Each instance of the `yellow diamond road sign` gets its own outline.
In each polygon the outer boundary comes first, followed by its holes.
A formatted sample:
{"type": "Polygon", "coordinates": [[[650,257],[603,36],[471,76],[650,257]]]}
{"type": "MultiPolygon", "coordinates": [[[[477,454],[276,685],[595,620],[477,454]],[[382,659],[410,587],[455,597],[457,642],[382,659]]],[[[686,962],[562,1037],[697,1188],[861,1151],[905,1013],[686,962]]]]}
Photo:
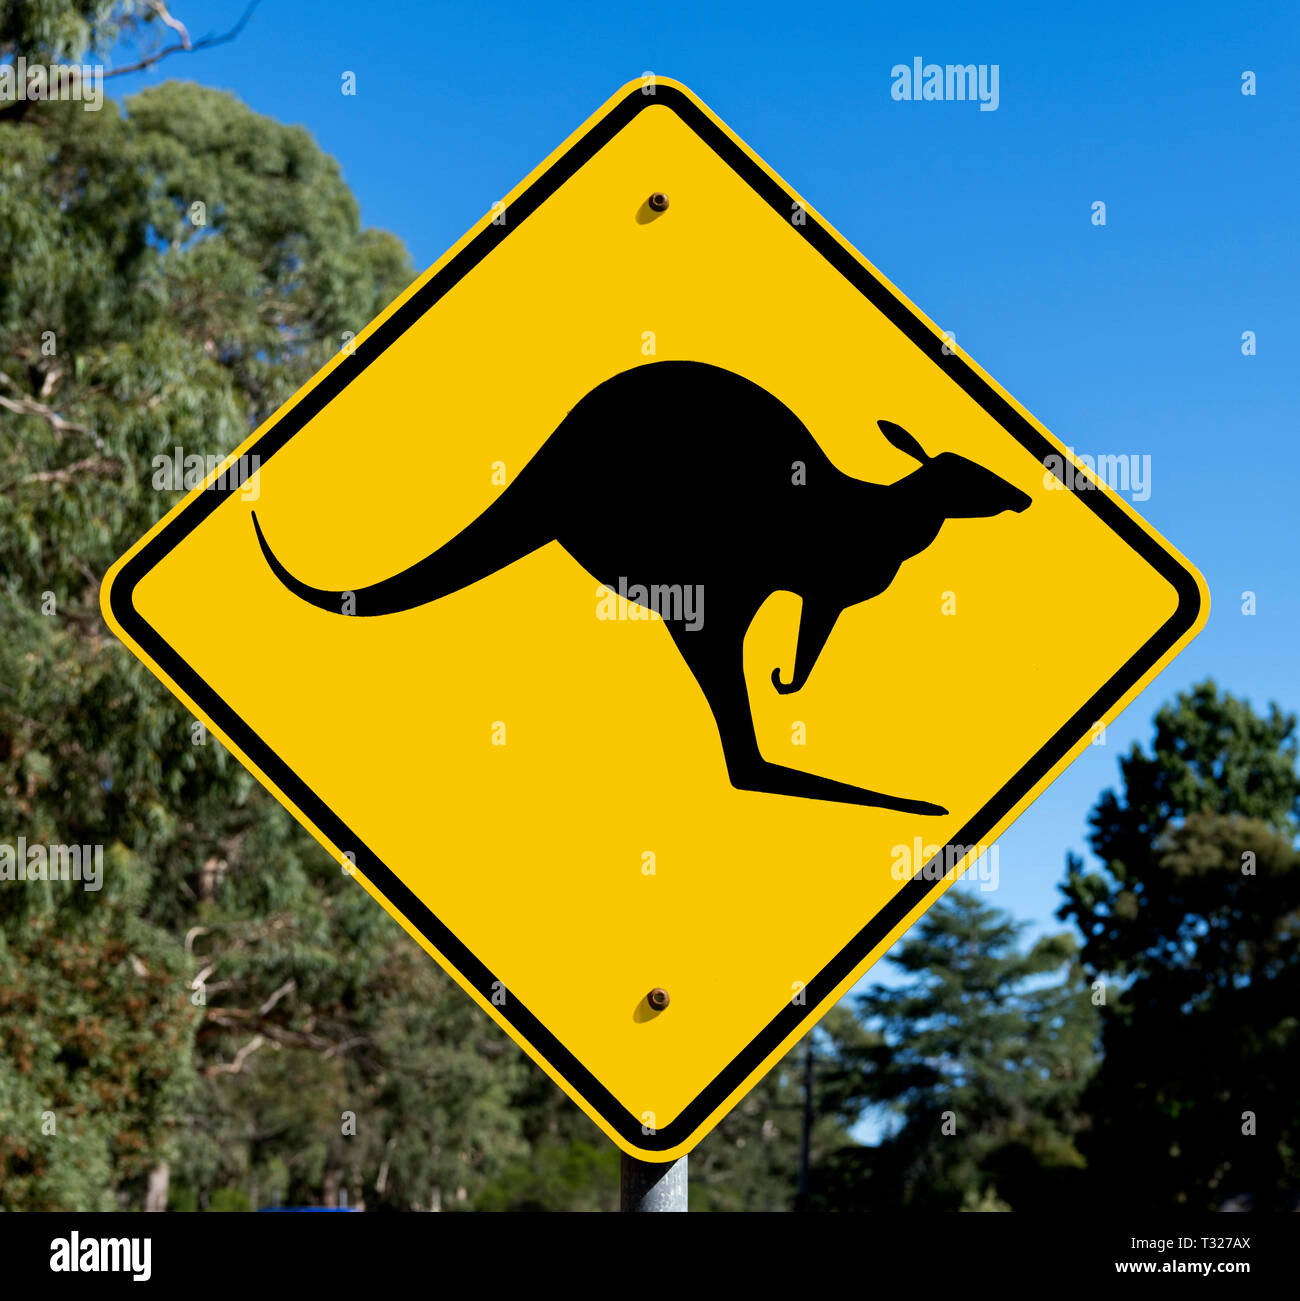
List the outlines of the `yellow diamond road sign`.
{"type": "Polygon", "coordinates": [[[112,568],[101,601],[111,627],[626,1152],[666,1161],[689,1149],[856,980],[1203,626],[1209,597],[1198,573],[899,293],[683,86],[661,79],[626,86],[112,568]]]}

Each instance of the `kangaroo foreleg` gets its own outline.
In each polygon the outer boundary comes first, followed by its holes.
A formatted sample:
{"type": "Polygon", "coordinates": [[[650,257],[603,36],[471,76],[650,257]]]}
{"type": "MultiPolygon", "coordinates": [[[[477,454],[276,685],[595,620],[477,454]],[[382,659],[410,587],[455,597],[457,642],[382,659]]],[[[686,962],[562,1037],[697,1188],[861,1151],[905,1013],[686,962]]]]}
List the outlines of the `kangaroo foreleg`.
{"type": "Polygon", "coordinates": [[[779,668],[772,670],[772,684],[779,694],[790,694],[798,691],[804,686],[830,635],[841,611],[838,606],[805,598],[801,614],[793,676],[788,684],[782,682],[779,668]]]}

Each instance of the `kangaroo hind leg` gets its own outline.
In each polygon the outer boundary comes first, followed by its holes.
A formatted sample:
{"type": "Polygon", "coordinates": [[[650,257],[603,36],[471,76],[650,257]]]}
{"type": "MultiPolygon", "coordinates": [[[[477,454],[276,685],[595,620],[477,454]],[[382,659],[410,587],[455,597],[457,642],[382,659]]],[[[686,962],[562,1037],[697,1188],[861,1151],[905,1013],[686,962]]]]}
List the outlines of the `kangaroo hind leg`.
{"type": "Polygon", "coordinates": [[[928,816],[946,815],[947,810],[935,803],[890,795],[769,762],[763,758],[757,742],[743,669],[744,625],[725,634],[715,620],[709,629],[694,633],[670,622],[669,631],[706,697],[718,728],[730,781],[739,790],[837,802],[928,816]]]}

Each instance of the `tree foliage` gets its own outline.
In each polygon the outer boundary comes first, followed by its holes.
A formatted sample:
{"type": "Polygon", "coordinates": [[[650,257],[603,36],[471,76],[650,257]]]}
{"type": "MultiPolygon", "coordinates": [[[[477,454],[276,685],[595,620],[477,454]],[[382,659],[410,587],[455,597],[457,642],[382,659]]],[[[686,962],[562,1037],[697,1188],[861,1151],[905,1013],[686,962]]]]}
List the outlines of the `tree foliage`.
{"type": "Polygon", "coordinates": [[[350,1184],[352,1199],[404,1207],[462,1200],[522,1147],[513,1096],[526,1067],[401,932],[110,636],[98,616],[98,577],[180,494],[154,487],[153,458],[173,451],[222,456],[408,283],[412,271],[396,239],[360,229],[357,207],[334,165],[302,130],[260,118],[227,94],[170,82],[96,114],[50,102],[0,126],[0,263],[13,270],[0,284],[0,822],[11,841],[105,846],[104,889],[94,893],[73,882],[7,882],[0,892],[0,980],[8,1013],[0,1022],[4,1083],[0,1171],[8,1206],[139,1204],[150,1170],[171,1169],[173,1202],[205,1205],[225,1186],[310,1202],[350,1184]]]}
{"type": "Polygon", "coordinates": [[[1121,762],[1123,792],[1106,791],[1091,815],[1091,844],[1101,869],[1091,871],[1071,855],[1060,916],[1074,920],[1084,936],[1081,958],[1094,975],[1113,983],[1104,1019],[1104,1063],[1087,1102],[1096,1120],[1087,1153],[1117,1202],[1200,1209],[1233,1204],[1273,1207],[1290,1203],[1297,1185],[1300,1111],[1293,1084],[1300,1070],[1300,857],[1294,848],[1300,779],[1296,766],[1296,720],[1273,705],[1265,715],[1206,681],[1159,710],[1150,754],[1135,746],[1121,762]]]}
{"type": "Polygon", "coordinates": [[[900,985],[875,984],[856,1001],[868,1033],[860,1044],[843,1049],[845,1063],[862,1071],[855,1095],[859,1107],[893,1119],[893,1131],[874,1149],[844,1152],[823,1180],[830,1200],[877,1209],[1024,1209],[1084,1167],[1075,1141],[1086,1122],[1078,1103],[1095,1064],[1096,1014],[1076,961],[1076,943],[1068,933],[1042,937],[1023,951],[1019,943],[1024,927],[960,886],[951,890],[921,920],[890,959],[909,978],[900,985]]]}

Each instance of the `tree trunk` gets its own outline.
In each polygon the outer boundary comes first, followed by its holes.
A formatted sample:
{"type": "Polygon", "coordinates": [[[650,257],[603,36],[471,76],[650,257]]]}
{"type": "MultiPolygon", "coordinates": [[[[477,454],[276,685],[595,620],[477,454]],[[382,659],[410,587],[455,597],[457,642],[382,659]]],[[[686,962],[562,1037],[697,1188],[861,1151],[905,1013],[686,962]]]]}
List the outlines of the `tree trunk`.
{"type": "Polygon", "coordinates": [[[169,1187],[169,1163],[165,1160],[159,1162],[150,1172],[145,1197],[144,1208],[145,1212],[162,1212],[166,1211],[169,1187]]]}

